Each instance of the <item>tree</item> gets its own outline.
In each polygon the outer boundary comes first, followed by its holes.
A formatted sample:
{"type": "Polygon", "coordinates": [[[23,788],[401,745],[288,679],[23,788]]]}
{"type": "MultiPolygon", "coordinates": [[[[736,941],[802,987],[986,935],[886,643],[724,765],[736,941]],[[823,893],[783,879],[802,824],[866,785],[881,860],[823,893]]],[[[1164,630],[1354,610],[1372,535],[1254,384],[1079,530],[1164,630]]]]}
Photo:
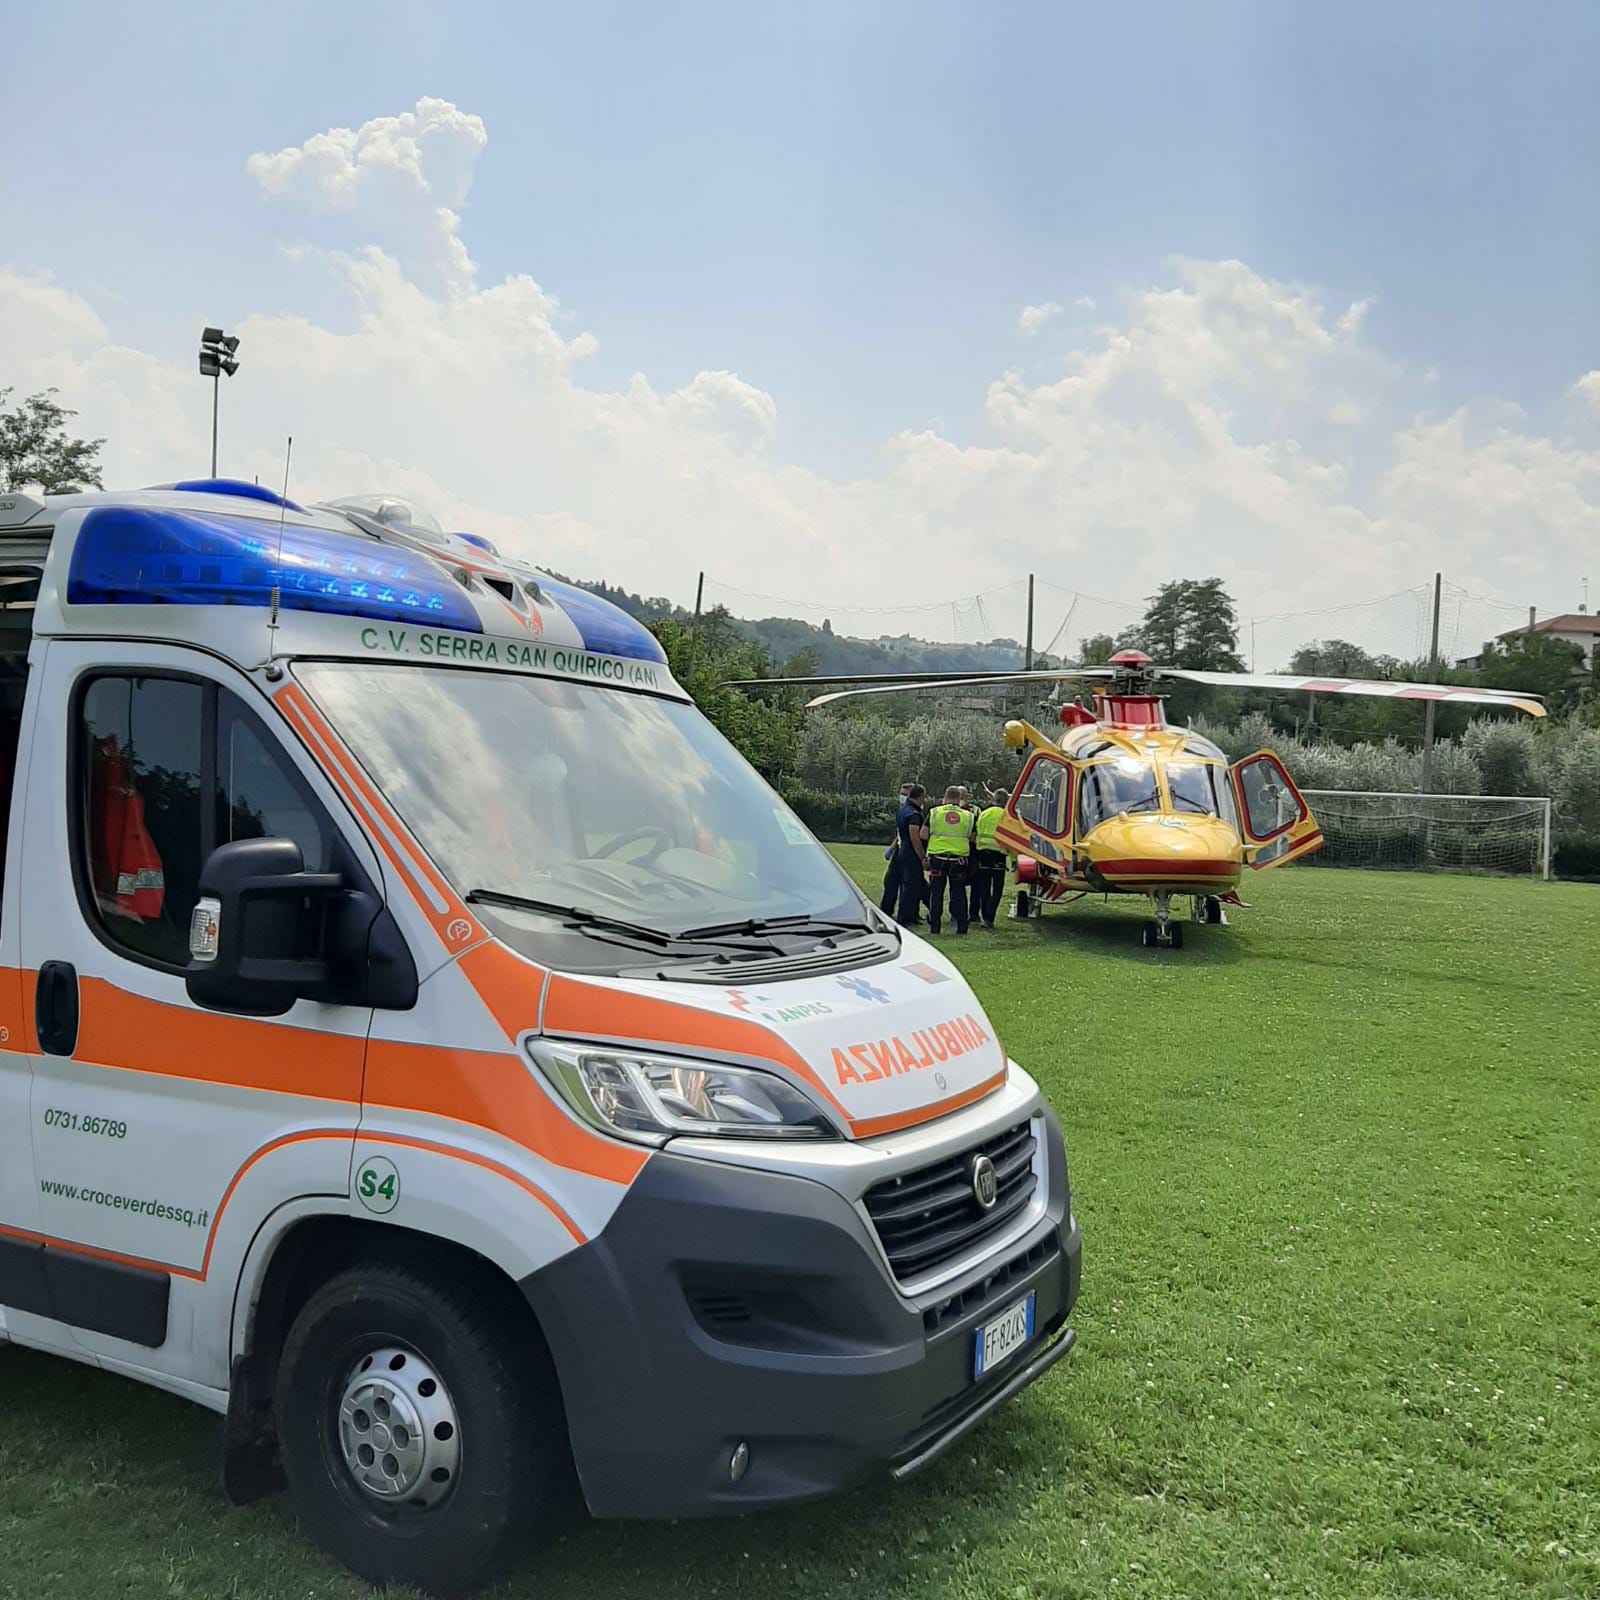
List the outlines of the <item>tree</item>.
{"type": "Polygon", "coordinates": [[[1335,638],[1326,640],[1313,640],[1296,650],[1291,660],[1289,671],[1296,676],[1327,677],[1377,678],[1385,675],[1384,664],[1393,665],[1392,658],[1372,656],[1357,644],[1335,638]]]}
{"type": "Polygon", "coordinates": [[[1111,635],[1102,633],[1081,639],[1077,660],[1078,665],[1104,665],[1117,650],[1117,642],[1111,635]]]}
{"type": "Polygon", "coordinates": [[[1595,673],[1584,668],[1583,649],[1548,632],[1523,631],[1504,639],[1488,642],[1479,657],[1478,681],[1486,687],[1518,690],[1543,696],[1553,711],[1577,706],[1585,689],[1595,689],[1595,673]]]}
{"type": "Polygon", "coordinates": [[[1160,664],[1214,671],[1243,671],[1243,664],[1237,652],[1237,610],[1219,578],[1204,580],[1176,580],[1162,585],[1155,596],[1150,597],[1143,621],[1117,639],[1118,646],[1142,649],[1160,664]]]}
{"type": "Polygon", "coordinates": [[[85,440],[69,437],[65,423],[77,413],[56,403],[54,387],[36,393],[12,408],[9,403],[13,388],[0,389],[0,491],[17,491],[37,485],[47,494],[77,493],[88,487],[103,487],[97,458],[105,439],[85,440]]]}

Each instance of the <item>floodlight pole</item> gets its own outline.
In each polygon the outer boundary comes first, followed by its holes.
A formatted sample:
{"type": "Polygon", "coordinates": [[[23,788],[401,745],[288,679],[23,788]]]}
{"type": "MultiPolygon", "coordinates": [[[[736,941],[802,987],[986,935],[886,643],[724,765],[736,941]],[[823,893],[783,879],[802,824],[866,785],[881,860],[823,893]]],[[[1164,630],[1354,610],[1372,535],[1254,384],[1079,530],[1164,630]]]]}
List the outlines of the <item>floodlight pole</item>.
{"type": "Polygon", "coordinates": [[[697,576],[696,597],[691,627],[687,677],[692,678],[696,663],[698,643],[698,634],[702,610],[704,575],[703,569],[697,576]]]}
{"type": "Polygon", "coordinates": [[[1034,607],[1035,585],[1034,574],[1029,574],[1028,581],[1025,656],[1025,671],[1032,672],[1034,661],[1034,607]]]}
{"type": "MultiPolygon", "coordinates": [[[[1436,701],[1430,699],[1426,702],[1420,786],[1420,792],[1425,797],[1431,794],[1436,701]]],[[[1437,675],[1442,587],[1442,574],[1436,573],[1434,582],[1429,665],[1430,673],[1437,675]]],[[[1431,853],[1431,829],[1424,820],[1424,862],[1431,853]]]]}
{"type": "Polygon", "coordinates": [[[225,375],[231,376],[238,370],[239,364],[236,353],[240,342],[239,337],[227,335],[221,328],[208,325],[202,331],[198,356],[201,375],[213,377],[213,402],[211,468],[211,478],[216,479],[218,468],[218,437],[220,398],[220,376],[225,375]]]}

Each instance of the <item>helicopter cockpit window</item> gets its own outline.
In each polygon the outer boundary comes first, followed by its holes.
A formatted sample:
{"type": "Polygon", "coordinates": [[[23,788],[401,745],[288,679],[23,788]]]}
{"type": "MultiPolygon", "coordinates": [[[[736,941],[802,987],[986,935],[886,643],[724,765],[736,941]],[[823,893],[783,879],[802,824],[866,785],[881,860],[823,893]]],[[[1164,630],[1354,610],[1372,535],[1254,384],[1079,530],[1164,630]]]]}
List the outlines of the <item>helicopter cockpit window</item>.
{"type": "Polygon", "coordinates": [[[1185,754],[1225,762],[1227,758],[1224,752],[1213,743],[1197,735],[1191,734],[1185,741],[1183,748],[1185,754]]]}
{"type": "Polygon", "coordinates": [[[1238,825],[1237,808],[1229,773],[1225,766],[1195,762],[1169,762],[1165,770],[1173,808],[1179,814],[1215,815],[1237,829],[1238,825]]]}
{"type": "Polygon", "coordinates": [[[1290,828],[1302,815],[1302,809],[1276,765],[1269,759],[1258,759],[1243,764],[1239,769],[1251,836],[1258,841],[1270,839],[1290,828]]]}
{"type": "Polygon", "coordinates": [[[1051,836],[1060,837],[1065,831],[1065,802],[1070,779],[1069,769],[1055,759],[1041,758],[1035,760],[1029,769],[1023,787],[1016,800],[1014,811],[1019,821],[1051,836]]]}
{"type": "Polygon", "coordinates": [[[1133,758],[1121,758],[1086,767],[1082,773],[1080,810],[1081,830],[1085,835],[1106,820],[1123,814],[1160,811],[1160,793],[1154,769],[1150,762],[1133,758]]]}

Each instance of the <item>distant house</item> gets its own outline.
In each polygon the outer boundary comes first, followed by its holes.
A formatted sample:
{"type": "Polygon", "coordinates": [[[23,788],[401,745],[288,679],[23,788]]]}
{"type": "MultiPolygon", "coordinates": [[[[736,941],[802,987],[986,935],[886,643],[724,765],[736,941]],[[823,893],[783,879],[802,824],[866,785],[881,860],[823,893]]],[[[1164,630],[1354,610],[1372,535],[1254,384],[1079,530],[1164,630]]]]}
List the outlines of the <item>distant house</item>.
{"type": "MultiPolygon", "coordinates": [[[[1600,616],[1581,609],[1576,613],[1563,614],[1534,623],[1531,631],[1549,634],[1582,649],[1584,669],[1593,669],[1596,645],[1600,638],[1600,616]]],[[[1481,655],[1459,659],[1455,665],[1466,670],[1477,670],[1481,663],[1481,655]]],[[[1497,636],[1496,643],[1512,640],[1531,630],[1524,627],[1507,631],[1497,636]]]]}

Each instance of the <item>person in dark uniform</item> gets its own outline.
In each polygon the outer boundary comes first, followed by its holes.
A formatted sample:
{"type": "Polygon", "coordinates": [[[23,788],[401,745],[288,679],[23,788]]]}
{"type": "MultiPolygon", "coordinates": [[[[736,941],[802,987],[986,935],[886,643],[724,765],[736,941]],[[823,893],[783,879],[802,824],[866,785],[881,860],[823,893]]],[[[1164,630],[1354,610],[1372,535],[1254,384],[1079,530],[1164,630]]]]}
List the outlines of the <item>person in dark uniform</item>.
{"type": "Polygon", "coordinates": [[[995,830],[1006,815],[1004,805],[995,801],[978,813],[975,824],[974,845],[974,874],[972,914],[985,928],[993,929],[1004,891],[1007,869],[1007,855],[999,846],[995,830]]]}
{"type": "MultiPolygon", "coordinates": [[[[894,915],[897,911],[903,867],[900,838],[897,824],[895,835],[885,853],[886,865],[880,908],[886,914],[894,915]]],[[[900,786],[898,804],[903,807],[912,786],[908,781],[900,786]]]]}
{"type": "Polygon", "coordinates": [[[925,789],[921,784],[912,784],[896,816],[897,850],[901,863],[898,920],[903,926],[914,927],[918,925],[927,890],[924,866],[926,845],[923,808],[925,789]]]}

